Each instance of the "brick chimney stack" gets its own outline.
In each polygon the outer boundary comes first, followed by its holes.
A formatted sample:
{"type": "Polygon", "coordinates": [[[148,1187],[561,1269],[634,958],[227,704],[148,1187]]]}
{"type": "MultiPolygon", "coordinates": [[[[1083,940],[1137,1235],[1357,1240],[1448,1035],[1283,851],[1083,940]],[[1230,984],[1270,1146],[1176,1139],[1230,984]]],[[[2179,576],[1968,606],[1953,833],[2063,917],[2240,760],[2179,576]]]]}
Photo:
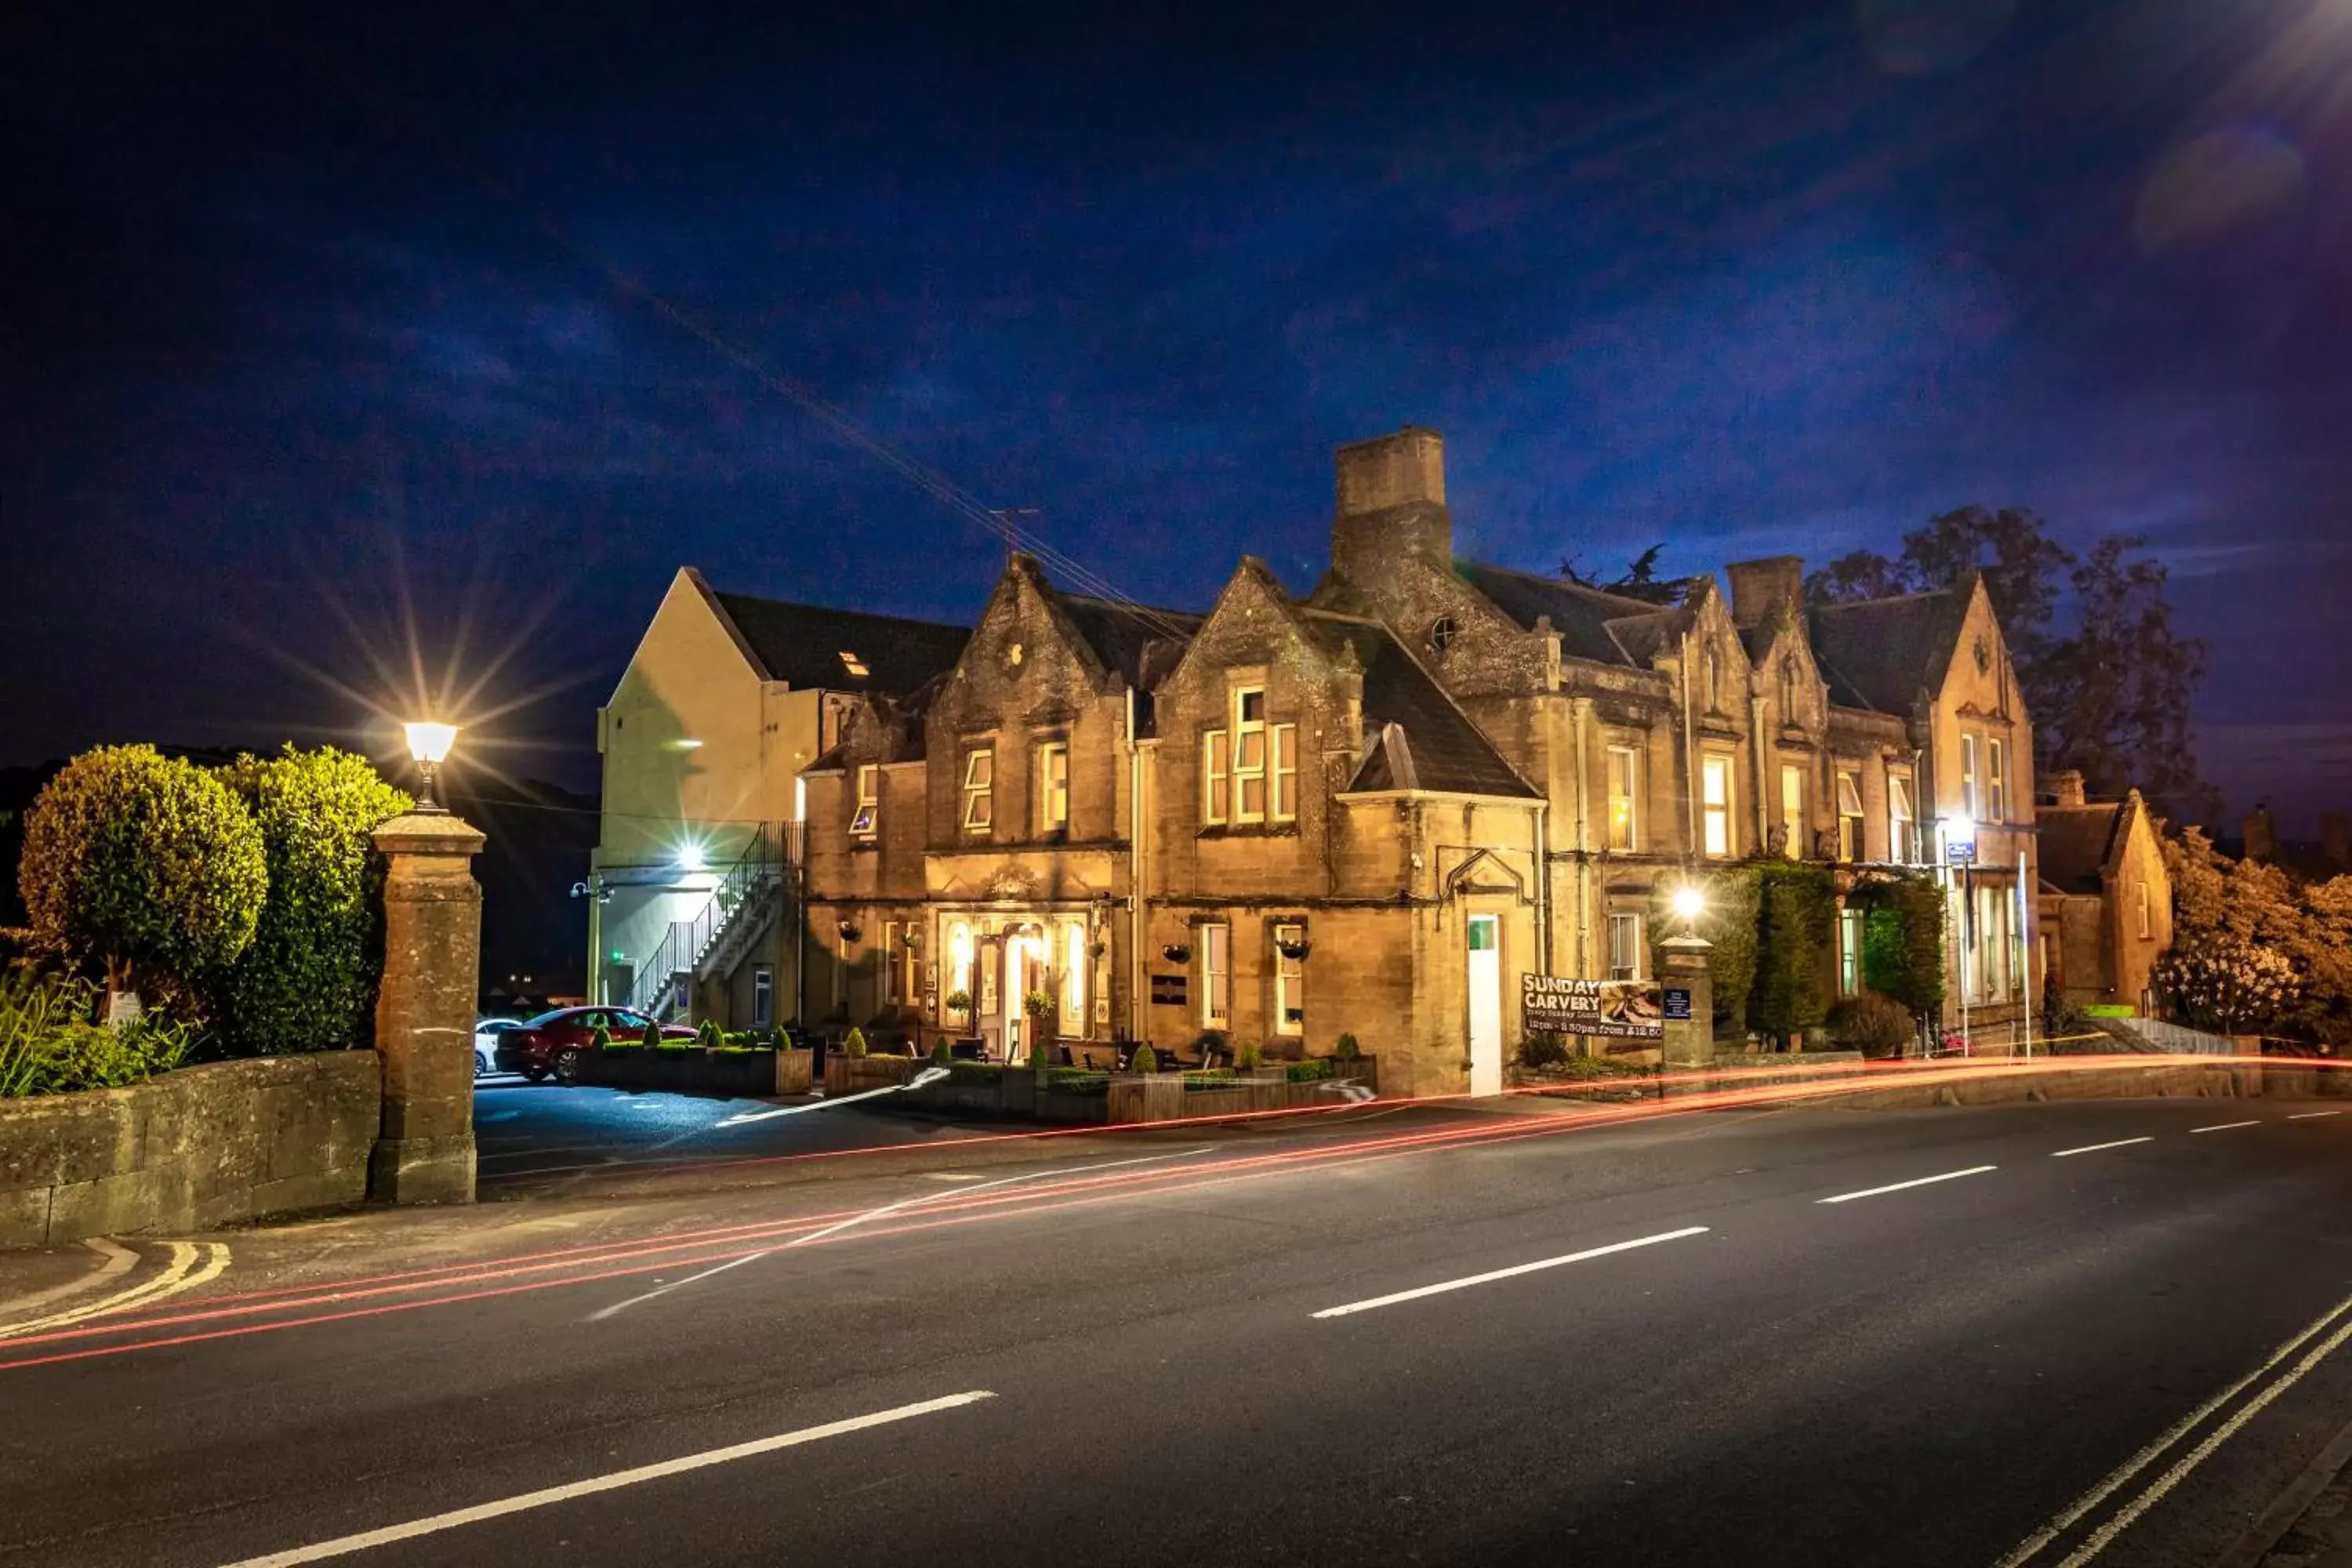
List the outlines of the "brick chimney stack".
{"type": "Polygon", "coordinates": [[[1731,616],[1737,626],[1748,630],[1765,623],[1785,605],[1796,605],[1801,603],[1803,570],[1802,557],[1785,555],[1733,563],[1726,568],[1730,583],[1731,616]]]}
{"type": "Polygon", "coordinates": [[[2242,820],[2243,857],[2249,861],[2274,860],[2277,851],[2277,839],[2274,820],[2266,804],[2258,803],[2252,813],[2242,820]]]}
{"type": "Polygon", "coordinates": [[[2081,771],[2069,769],[2044,775],[2041,783],[2041,792],[2055,806],[2081,806],[2086,804],[2086,788],[2084,776],[2081,771]]]}
{"type": "Polygon", "coordinates": [[[1333,564],[1341,576],[1372,583],[1401,555],[1416,555],[1442,570],[1450,569],[1453,559],[1452,524],[1445,499],[1442,437],[1434,431],[1411,426],[1393,434],[1339,447],[1335,455],[1336,511],[1333,531],[1333,564]]]}

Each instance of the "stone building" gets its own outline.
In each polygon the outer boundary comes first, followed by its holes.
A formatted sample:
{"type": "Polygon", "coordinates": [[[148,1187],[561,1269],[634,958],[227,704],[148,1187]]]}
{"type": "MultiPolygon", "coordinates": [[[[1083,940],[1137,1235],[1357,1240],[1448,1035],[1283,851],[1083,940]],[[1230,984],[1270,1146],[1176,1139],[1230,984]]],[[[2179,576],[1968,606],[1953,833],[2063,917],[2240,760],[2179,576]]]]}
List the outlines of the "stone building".
{"type": "Polygon", "coordinates": [[[2037,815],[2041,851],[2038,897],[2047,994],[2066,1007],[2126,1006],[2144,1016],[2155,1014],[2152,971],[2171,940],[2172,899],[2158,825],[2136,788],[2121,801],[2088,802],[2082,773],[2068,770],[2047,780],[2037,815]]]}
{"type": "MultiPolygon", "coordinates": [[[[1513,1000],[1521,974],[1646,978],[1660,890],[1706,867],[1776,852],[1835,864],[1845,883],[1873,868],[1969,860],[1950,877],[1956,952],[1947,1023],[1981,1048],[2007,1049],[2031,1016],[2035,838],[2030,723],[1992,606],[1975,578],[1948,591],[1808,609],[1795,557],[1739,563],[1658,603],[1455,558],[1439,437],[1414,428],[1339,450],[1329,571],[1303,595],[1246,557],[1204,616],[1066,595],[1025,557],[1012,562],[977,624],[934,679],[892,679],[838,692],[838,737],[804,771],[805,1016],[979,1035],[996,1056],[1025,1054],[1033,996],[1066,1038],[1187,1042],[1204,1028],[1280,1050],[1327,1052],[1344,1032],[1381,1057],[1383,1089],[1416,1093],[1493,1091],[1520,1033],[1513,1000]]],[[[1837,984],[1851,991],[1861,970],[1859,910],[1840,913],[1837,984]]],[[[923,646],[943,651],[961,632],[930,627],[923,646]]]]}

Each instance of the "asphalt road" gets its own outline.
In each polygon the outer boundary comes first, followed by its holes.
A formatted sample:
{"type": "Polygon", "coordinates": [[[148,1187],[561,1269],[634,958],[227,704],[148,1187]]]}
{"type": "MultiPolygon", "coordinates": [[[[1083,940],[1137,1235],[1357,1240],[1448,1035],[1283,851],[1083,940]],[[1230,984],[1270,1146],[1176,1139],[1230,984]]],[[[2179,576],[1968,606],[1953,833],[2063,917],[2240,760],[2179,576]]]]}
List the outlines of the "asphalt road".
{"type": "Polygon", "coordinates": [[[2172,1100],[1899,1112],[1784,1111],[1577,1129],[1560,1118],[1386,1110],[1320,1117],[1306,1127],[1086,1138],[965,1167],[949,1157],[702,1201],[704,1226],[405,1278],[239,1299],[239,1280],[99,1328],[0,1341],[0,1563],[1462,1563],[2011,1564],[2043,1523],[2101,1494],[2025,1563],[2209,1564],[2352,1413],[2352,1123],[2327,1103],[2172,1100]]]}

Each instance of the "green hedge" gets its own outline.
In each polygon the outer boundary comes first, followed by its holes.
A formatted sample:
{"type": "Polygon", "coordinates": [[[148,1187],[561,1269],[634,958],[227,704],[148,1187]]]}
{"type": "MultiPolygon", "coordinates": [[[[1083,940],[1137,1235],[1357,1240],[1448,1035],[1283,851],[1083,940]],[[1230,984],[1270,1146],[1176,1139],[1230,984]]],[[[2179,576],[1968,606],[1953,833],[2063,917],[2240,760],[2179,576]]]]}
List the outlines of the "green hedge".
{"type": "Polygon", "coordinates": [[[115,1028],[88,1021],[96,999],[95,988],[79,979],[38,972],[30,964],[18,964],[0,978],[0,1100],[125,1086],[182,1064],[192,1047],[194,1031],[156,1014],[115,1028]]]}

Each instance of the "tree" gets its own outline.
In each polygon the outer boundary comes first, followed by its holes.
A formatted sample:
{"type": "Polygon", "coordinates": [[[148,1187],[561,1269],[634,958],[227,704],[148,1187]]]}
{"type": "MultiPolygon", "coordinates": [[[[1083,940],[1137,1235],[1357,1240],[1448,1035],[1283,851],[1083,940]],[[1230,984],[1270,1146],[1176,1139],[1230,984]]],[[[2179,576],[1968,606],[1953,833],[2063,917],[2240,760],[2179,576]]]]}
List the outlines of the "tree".
{"type": "Polygon", "coordinates": [[[1939,1016],[1945,996],[1946,896],[1931,874],[1922,872],[1899,872],[1858,887],[1850,899],[1864,907],[1862,981],[1871,990],[1901,1004],[1917,1021],[1939,1016]]]}
{"type": "Polygon", "coordinates": [[[225,988],[224,1021],[231,1047],[258,1055],[343,1047],[362,1038],[381,967],[379,906],[371,835],[383,822],[409,809],[411,798],[382,779],[365,758],[327,747],[305,753],[289,746],[275,758],[241,756],[216,774],[246,805],[260,832],[269,882],[252,942],[238,958],[225,988]]]}
{"type": "Polygon", "coordinates": [[[2080,769],[2093,792],[2116,796],[2136,784],[2160,816],[2209,815],[2219,808],[2210,790],[2200,782],[2189,744],[2190,705],[2206,672],[2209,647],[2175,630],[2162,563],[2136,555],[2145,542],[2129,534],[2105,538],[2083,559],[2048,537],[2044,521],[2031,510],[1969,506],[1931,519],[1904,536],[1901,555],[1892,559],[1866,550],[1850,552],[1809,575],[1804,587],[1812,603],[1829,603],[1952,587],[1971,573],[1980,574],[2008,645],[2035,730],[2036,763],[2045,770],[2080,769]],[[2063,632],[2055,626],[2062,605],[2072,605],[2072,626],[2063,632]]]}
{"type": "Polygon", "coordinates": [[[1831,873],[1824,867],[1785,861],[1759,861],[1752,871],[1758,886],[1754,978],[1748,1017],[1752,1025],[1784,1047],[1799,1032],[1820,1027],[1827,1014],[1830,943],[1835,918],[1835,889],[1831,873]]]}
{"type": "Polygon", "coordinates": [[[1623,597],[1661,605],[1680,604],[1685,585],[1682,579],[1660,579],[1655,573],[1664,545],[1655,543],[1628,563],[1624,574],[1615,580],[1604,583],[1583,574],[1572,559],[1560,563],[1559,574],[1576,584],[1623,597]]]}
{"type": "Polygon", "coordinates": [[[247,808],[221,782],[183,760],[166,758],[148,745],[93,749],[74,759],[40,794],[28,815],[18,881],[36,942],[77,964],[102,964],[110,992],[135,999],[141,986],[169,998],[193,998],[223,977],[253,940],[268,882],[262,835],[247,808]]]}
{"type": "Polygon", "coordinates": [[[2273,1025],[2295,999],[2301,986],[2292,963],[2277,950],[2236,934],[2225,934],[2190,948],[2172,947],[2158,963],[2156,981],[2182,1023],[2224,1034],[2235,1034],[2273,1025]]]}

